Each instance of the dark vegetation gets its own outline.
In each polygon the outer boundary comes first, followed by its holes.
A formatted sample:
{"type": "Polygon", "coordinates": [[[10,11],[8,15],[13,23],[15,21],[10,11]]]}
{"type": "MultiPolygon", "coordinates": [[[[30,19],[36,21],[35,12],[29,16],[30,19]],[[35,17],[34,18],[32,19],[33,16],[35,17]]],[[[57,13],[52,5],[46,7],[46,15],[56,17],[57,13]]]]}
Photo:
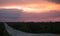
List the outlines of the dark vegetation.
{"type": "Polygon", "coordinates": [[[8,25],[18,30],[20,30],[24,32],[33,33],[57,33],[58,34],[59,33],[60,35],[60,22],[9,22],[11,23],[7,22],[8,25]]]}
{"type": "Polygon", "coordinates": [[[12,36],[10,35],[9,35],[7,31],[6,31],[3,23],[1,21],[0,24],[0,36],[12,36]]]}
{"type": "MultiPolygon", "coordinates": [[[[60,34],[60,22],[6,22],[7,24],[17,30],[24,31],[22,32],[34,33],[49,33],[60,34]]],[[[7,33],[4,27],[3,22],[0,22],[0,35],[4,34],[2,35],[4,35],[8,34],[7,36],[10,34],[7,33]]]]}

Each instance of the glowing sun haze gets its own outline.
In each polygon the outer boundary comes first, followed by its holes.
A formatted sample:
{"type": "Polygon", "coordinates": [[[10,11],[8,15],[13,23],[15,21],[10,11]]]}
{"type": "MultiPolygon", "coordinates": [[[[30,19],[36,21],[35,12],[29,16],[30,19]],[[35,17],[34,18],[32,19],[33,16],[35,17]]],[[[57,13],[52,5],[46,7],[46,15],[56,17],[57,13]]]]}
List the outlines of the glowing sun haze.
{"type": "MultiPolygon", "coordinates": [[[[0,9],[4,8],[3,9],[22,9],[23,11],[26,11],[26,12],[35,12],[36,13],[36,12],[39,13],[39,12],[45,12],[46,11],[46,12],[51,10],[60,10],[60,4],[57,4],[52,2],[48,2],[47,0],[11,0],[11,1],[10,0],[9,1],[7,0],[5,1],[5,3],[3,2],[4,4],[2,4],[0,5],[0,9]],[[11,1],[13,1],[11,2],[11,1]],[[19,1],[21,1],[19,2],[19,1]],[[12,3],[12,2],[14,2],[12,3]],[[24,3],[23,3],[24,2],[24,3]],[[8,3],[8,4],[7,4],[8,3]]],[[[2,3],[2,2],[1,2],[2,3]]]]}

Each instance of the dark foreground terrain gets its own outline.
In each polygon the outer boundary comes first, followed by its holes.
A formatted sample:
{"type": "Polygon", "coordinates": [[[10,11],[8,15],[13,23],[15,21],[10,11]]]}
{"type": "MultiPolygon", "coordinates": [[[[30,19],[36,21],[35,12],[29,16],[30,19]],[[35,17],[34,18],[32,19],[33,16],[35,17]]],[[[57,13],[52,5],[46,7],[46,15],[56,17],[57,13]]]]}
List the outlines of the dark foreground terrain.
{"type": "MultiPolygon", "coordinates": [[[[56,34],[60,34],[60,22],[4,22],[6,23],[10,26],[17,30],[19,30],[24,32],[33,33],[51,33],[56,34]]],[[[0,35],[4,36],[4,35],[8,36],[9,35],[5,29],[3,22],[0,22],[0,35]]]]}

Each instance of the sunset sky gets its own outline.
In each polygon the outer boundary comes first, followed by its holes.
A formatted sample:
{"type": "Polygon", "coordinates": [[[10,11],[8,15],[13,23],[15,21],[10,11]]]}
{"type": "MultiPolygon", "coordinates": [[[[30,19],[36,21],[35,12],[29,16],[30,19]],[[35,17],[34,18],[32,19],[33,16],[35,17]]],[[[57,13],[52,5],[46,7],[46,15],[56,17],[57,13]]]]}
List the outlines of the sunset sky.
{"type": "Polygon", "coordinates": [[[59,21],[60,23],[60,0],[0,0],[0,19],[1,21],[0,22],[6,21],[4,22],[8,21],[9,22],[13,21],[11,22],[16,21],[28,21],[41,22],[54,21],[52,22],[59,21]]]}

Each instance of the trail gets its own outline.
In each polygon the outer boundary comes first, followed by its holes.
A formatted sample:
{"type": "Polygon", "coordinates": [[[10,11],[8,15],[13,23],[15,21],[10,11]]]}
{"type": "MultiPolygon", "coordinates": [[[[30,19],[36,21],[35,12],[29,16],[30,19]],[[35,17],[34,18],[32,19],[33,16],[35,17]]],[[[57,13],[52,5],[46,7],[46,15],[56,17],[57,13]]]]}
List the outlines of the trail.
{"type": "Polygon", "coordinates": [[[27,33],[14,29],[6,24],[5,22],[4,24],[5,28],[10,35],[15,36],[60,36],[60,35],[52,34],[48,34],[50,33],[46,34],[48,33],[44,34],[37,34],[27,33]]]}

